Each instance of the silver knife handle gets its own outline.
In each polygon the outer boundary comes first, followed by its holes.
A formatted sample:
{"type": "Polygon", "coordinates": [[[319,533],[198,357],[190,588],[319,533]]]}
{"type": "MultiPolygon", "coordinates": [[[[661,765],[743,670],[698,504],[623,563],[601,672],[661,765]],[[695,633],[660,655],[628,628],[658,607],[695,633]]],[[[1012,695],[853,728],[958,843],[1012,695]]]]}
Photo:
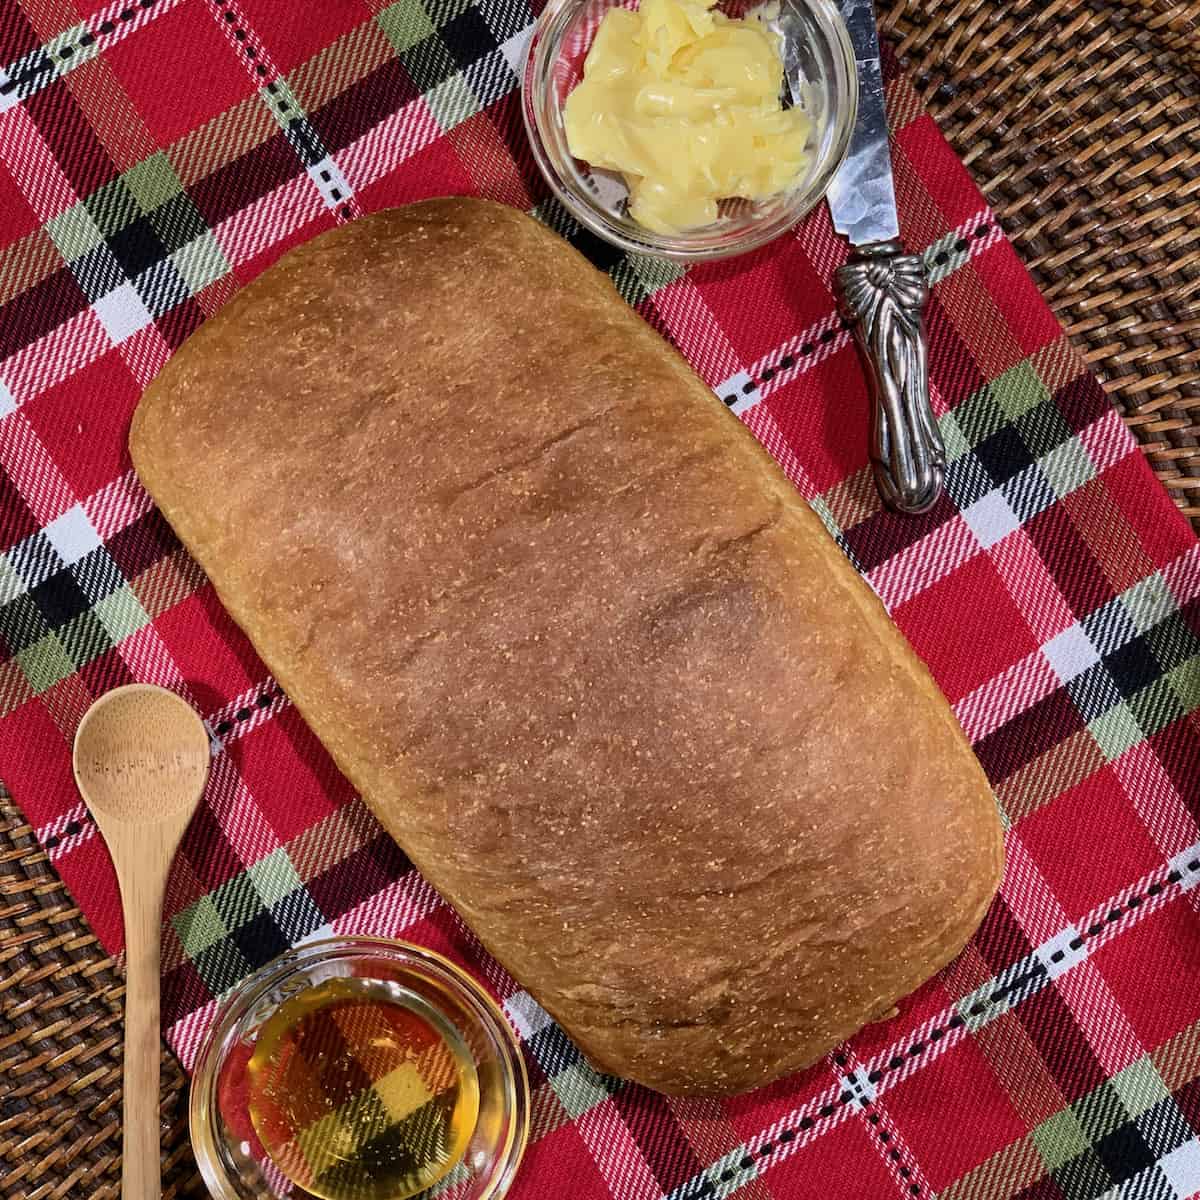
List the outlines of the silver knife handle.
{"type": "Polygon", "coordinates": [[[878,490],[887,506],[904,513],[922,513],[933,507],[944,487],[945,449],[930,403],[927,358],[922,313],[928,290],[921,258],[904,254],[898,241],[887,241],[863,246],[837,273],[843,313],[852,323],[856,339],[864,358],[873,402],[871,456],[878,490]]]}

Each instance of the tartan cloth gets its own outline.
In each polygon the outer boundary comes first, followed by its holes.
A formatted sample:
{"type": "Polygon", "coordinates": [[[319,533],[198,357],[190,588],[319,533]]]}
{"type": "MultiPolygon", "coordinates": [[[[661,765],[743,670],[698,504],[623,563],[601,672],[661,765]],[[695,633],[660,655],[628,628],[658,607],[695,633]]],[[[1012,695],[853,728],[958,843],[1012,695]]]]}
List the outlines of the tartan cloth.
{"type": "Polygon", "coordinates": [[[134,679],[176,688],[204,714],[216,747],[207,799],[183,843],[168,895],[163,966],[166,1036],[188,1066],[220,996],[249,971],[300,939],[327,931],[400,935],[451,956],[487,982],[520,1034],[532,1084],[533,1136],[513,1195],[596,1198],[839,1197],[1078,1200],[1099,1196],[1184,1197],[1200,1191],[1200,557],[1195,540],[1037,293],[979,194],[892,63],[886,86],[904,241],[923,255],[933,284],[928,316],[933,397],[950,455],[947,495],[929,515],[903,519],[880,510],[866,463],[866,400],[860,367],[829,287],[846,250],[820,207],[796,231],[755,254],[691,270],[621,254],[581,231],[546,195],[520,127],[518,74],[533,12],[520,0],[337,0],[301,6],[273,0],[0,0],[0,771],[106,946],[121,945],[118,899],[106,854],[72,787],[68,740],[92,697],[134,679]],[[1007,827],[1008,867],[1001,893],[969,948],[938,977],[808,1073],[725,1101],[667,1099],[593,1072],[555,1024],[488,956],[367,814],[231,622],[134,479],[124,445],[139,391],[192,329],[288,247],[365,210],[444,193],[478,193],[535,211],[607,271],[630,304],[673,341],[784,467],[935,673],[991,778],[1007,827]]]}

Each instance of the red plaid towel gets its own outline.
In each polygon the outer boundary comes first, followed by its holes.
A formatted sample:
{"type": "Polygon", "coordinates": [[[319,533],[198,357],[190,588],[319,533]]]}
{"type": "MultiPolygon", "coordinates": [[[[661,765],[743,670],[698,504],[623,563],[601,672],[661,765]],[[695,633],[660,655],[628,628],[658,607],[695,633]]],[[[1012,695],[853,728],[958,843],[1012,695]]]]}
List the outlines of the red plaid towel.
{"type": "Polygon", "coordinates": [[[534,1136],[515,1193],[524,1197],[868,1197],[1077,1200],[1103,1195],[1186,1197],[1200,1189],[1200,552],[1018,262],[979,194],[895,71],[887,91],[904,240],[923,255],[934,284],[929,323],[933,396],[950,455],[948,495],[930,515],[906,520],[880,511],[866,465],[866,399],[856,352],[835,312],[829,279],[847,252],[822,210],[763,252],[685,273],[668,264],[624,257],[580,231],[545,194],[521,134],[516,84],[532,14],[524,0],[339,0],[303,5],[271,0],[0,0],[0,770],[107,946],[120,945],[118,901],[106,855],[72,788],[67,745],[82,711],[104,689],[139,678],[176,688],[203,712],[217,745],[207,802],[185,840],[169,896],[164,969],[167,1036],[187,1064],[222,992],[289,944],[325,929],[398,934],[448,953],[488,982],[522,1036],[534,1092],[534,1136]],[[234,627],[131,475],[124,434],[140,389],[199,322],[290,245],[366,210],[437,194],[475,192],[536,211],[608,271],[631,304],[676,343],[782,464],[932,667],[991,777],[1008,826],[1008,877],[981,931],[956,964],[811,1072],[754,1094],[721,1102],[671,1101],[594,1073],[550,1020],[483,952],[365,812],[234,627]]]}

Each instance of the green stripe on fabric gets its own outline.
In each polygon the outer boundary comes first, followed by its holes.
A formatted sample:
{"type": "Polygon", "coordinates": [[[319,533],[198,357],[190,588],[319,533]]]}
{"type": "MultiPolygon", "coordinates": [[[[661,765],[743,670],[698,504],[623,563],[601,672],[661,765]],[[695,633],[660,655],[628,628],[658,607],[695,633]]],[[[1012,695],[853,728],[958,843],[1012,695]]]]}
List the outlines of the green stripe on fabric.
{"type": "Polygon", "coordinates": [[[400,0],[376,15],[375,20],[398,53],[408,50],[435,32],[433,22],[419,0],[400,0]]]}
{"type": "Polygon", "coordinates": [[[970,256],[969,248],[962,250],[956,248],[961,238],[957,231],[951,231],[938,239],[927,247],[921,254],[928,281],[931,286],[940,282],[953,273],[968,261],[970,256]]]}
{"type": "Polygon", "coordinates": [[[126,185],[122,176],[103,185],[83,201],[88,211],[104,238],[110,237],[125,228],[141,215],[138,204],[126,185]]]}
{"type": "Polygon", "coordinates": [[[75,673],[75,665],[68,651],[54,634],[50,633],[33,645],[18,652],[15,657],[34,693],[41,694],[59,682],[75,673]]]}
{"type": "Polygon", "coordinates": [[[248,868],[247,873],[259,898],[265,906],[269,907],[302,887],[302,883],[285,850],[281,847],[248,868]]]}
{"type": "Polygon", "coordinates": [[[205,895],[172,917],[172,925],[187,956],[194,959],[227,936],[228,932],[210,896],[205,895]]]}
{"type": "Polygon", "coordinates": [[[118,643],[150,624],[151,619],[128,585],[124,584],[121,588],[99,601],[93,606],[93,610],[108,632],[114,643],[118,643]]]}
{"type": "Polygon", "coordinates": [[[551,1077],[550,1082],[560,1102],[572,1121],[576,1121],[580,1116],[608,1098],[610,1091],[599,1074],[584,1062],[577,1062],[551,1077]]]}
{"type": "Polygon", "coordinates": [[[1018,417],[1050,399],[1050,395],[1030,361],[1025,359],[989,382],[988,387],[993,398],[1010,418],[1018,417]]]}
{"type": "Polygon", "coordinates": [[[1168,1098],[1170,1094],[1148,1054],[1112,1077],[1111,1085],[1121,1098],[1125,1108],[1131,1117],[1136,1117],[1161,1101],[1168,1098]]]}
{"type": "Polygon", "coordinates": [[[1167,679],[1182,711],[1177,712],[1176,717],[1200,707],[1200,654],[1169,672],[1167,679]]]}
{"type": "Polygon", "coordinates": [[[110,649],[113,643],[110,634],[92,610],[87,610],[77,615],[58,631],[58,637],[78,670],[110,649]]]}
{"type": "Polygon", "coordinates": [[[1126,704],[1118,704],[1089,723],[1087,728],[1099,746],[1107,762],[1113,762],[1133,746],[1141,742],[1144,736],[1143,731],[1137,719],[1126,704]]]}
{"type": "Polygon", "coordinates": [[[1046,1119],[1032,1130],[1031,1136],[1048,1171],[1052,1172],[1089,1149],[1090,1143],[1075,1114],[1070,1108],[1066,1108],[1046,1119]]]}
{"type": "Polygon", "coordinates": [[[212,899],[217,911],[228,930],[235,930],[262,911],[264,907],[250,878],[244,871],[223,884],[212,893],[212,899]]]}
{"type": "Polygon", "coordinates": [[[1104,1081],[1090,1092],[1079,1098],[1072,1106],[1083,1132],[1093,1145],[1128,1122],[1130,1115],[1126,1110],[1120,1095],[1111,1085],[1109,1081],[1104,1081]]]}
{"type": "Polygon", "coordinates": [[[425,100],[443,133],[447,133],[463,122],[482,110],[478,99],[460,74],[455,74],[425,93],[425,100]]]}
{"type": "Polygon", "coordinates": [[[222,938],[192,957],[192,962],[209,991],[218,999],[223,999],[225,995],[251,972],[251,965],[230,938],[222,938]]]}
{"type": "Polygon", "coordinates": [[[130,168],[123,177],[130,192],[146,215],[183,191],[183,186],[165,153],[160,150],[130,168]]]}
{"type": "Polygon", "coordinates": [[[47,56],[54,65],[57,73],[61,76],[97,56],[100,52],[100,46],[95,40],[89,46],[82,46],[79,41],[88,30],[86,24],[80,23],[60,33],[44,44],[44,49],[47,56]]]}
{"type": "Polygon", "coordinates": [[[1038,464],[1054,489],[1056,495],[1060,500],[1096,477],[1097,472],[1085,448],[1078,438],[1071,438],[1038,459],[1038,464]]]}
{"type": "Polygon", "coordinates": [[[819,496],[810,500],[810,505],[821,520],[826,529],[836,540],[842,532],[832,511],[825,499],[819,496]]]}
{"type": "Polygon", "coordinates": [[[303,118],[306,114],[287,80],[283,76],[272,81],[269,87],[265,85],[258,89],[257,94],[281,128],[286,128],[288,122],[298,117],[303,118]]]}
{"type": "Polygon", "coordinates": [[[171,259],[191,293],[195,295],[214,282],[230,273],[232,269],[217,240],[210,230],[206,231],[172,253],[171,259]]]}
{"type": "Polygon", "coordinates": [[[44,227],[65,261],[73,262],[104,242],[104,236],[84,204],[80,202],[49,220],[44,227]]]}
{"type": "Polygon", "coordinates": [[[958,460],[971,451],[971,445],[958,420],[955,413],[951,412],[944,415],[939,421],[939,426],[947,456],[947,462],[952,463],[958,460]]]}
{"type": "Polygon", "coordinates": [[[6,556],[0,554],[0,604],[8,603],[27,590],[27,586],[24,581],[10,565],[6,556]]]}
{"type": "Polygon", "coordinates": [[[686,274],[688,268],[684,264],[641,254],[631,253],[624,258],[649,295],[653,295],[656,291],[681,278],[686,274]]]}
{"type": "MultiPolygon", "coordinates": [[[[1174,671],[1171,676],[1159,678],[1129,699],[1129,706],[1146,736],[1151,736],[1184,714],[1187,708],[1181,701],[1180,692],[1173,679],[1174,671]]],[[[1188,690],[1186,679],[1181,675],[1182,690],[1188,690]]],[[[1194,670],[1185,672],[1185,668],[1178,669],[1186,674],[1194,674],[1194,670]]]]}
{"type": "Polygon", "coordinates": [[[1178,607],[1170,588],[1161,573],[1156,571],[1137,581],[1119,595],[1123,610],[1140,633],[1145,633],[1177,613],[1178,607]]]}

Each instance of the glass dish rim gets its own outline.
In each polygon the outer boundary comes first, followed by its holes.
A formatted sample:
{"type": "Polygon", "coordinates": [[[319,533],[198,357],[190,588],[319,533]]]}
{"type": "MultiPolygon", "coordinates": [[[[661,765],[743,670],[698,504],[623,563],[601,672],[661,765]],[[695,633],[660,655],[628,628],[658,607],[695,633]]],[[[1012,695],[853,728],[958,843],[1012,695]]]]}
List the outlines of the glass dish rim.
{"type": "MultiPolygon", "coordinates": [[[[569,214],[591,232],[625,251],[686,263],[714,260],[750,252],[784,234],[821,202],[846,157],[858,115],[859,95],[856,60],[848,30],[834,0],[787,0],[807,11],[823,34],[840,70],[840,78],[826,84],[843,102],[831,121],[833,132],[825,164],[799,202],[757,226],[748,226],[739,236],[718,244],[688,243],[689,234],[661,235],[646,230],[635,236],[565,183],[548,149],[542,99],[548,83],[550,59],[544,50],[553,26],[567,9],[576,9],[595,0],[549,0],[534,25],[525,56],[521,82],[521,108],[524,125],[535,163],[550,189],[569,214]]],[[[621,0],[600,0],[610,6],[617,6],[621,0]]]]}
{"type": "Polygon", "coordinates": [[[498,1200],[508,1192],[524,1156],[530,1132],[531,1102],[528,1075],[517,1035],[500,1005],[474,977],[452,960],[434,950],[402,939],[367,935],[336,935],[300,943],[261,966],[229,990],[199,1045],[192,1069],[188,1110],[189,1137],[200,1175],[210,1195],[218,1200],[238,1200],[239,1195],[218,1156],[215,1116],[220,1065],[227,1056],[230,1040],[239,1023],[270,986],[308,964],[332,956],[341,957],[371,951],[396,954],[418,960],[467,1003],[473,1004],[503,1049],[497,1060],[512,1102],[512,1129],[500,1156],[505,1165],[481,1200],[498,1200]]]}

